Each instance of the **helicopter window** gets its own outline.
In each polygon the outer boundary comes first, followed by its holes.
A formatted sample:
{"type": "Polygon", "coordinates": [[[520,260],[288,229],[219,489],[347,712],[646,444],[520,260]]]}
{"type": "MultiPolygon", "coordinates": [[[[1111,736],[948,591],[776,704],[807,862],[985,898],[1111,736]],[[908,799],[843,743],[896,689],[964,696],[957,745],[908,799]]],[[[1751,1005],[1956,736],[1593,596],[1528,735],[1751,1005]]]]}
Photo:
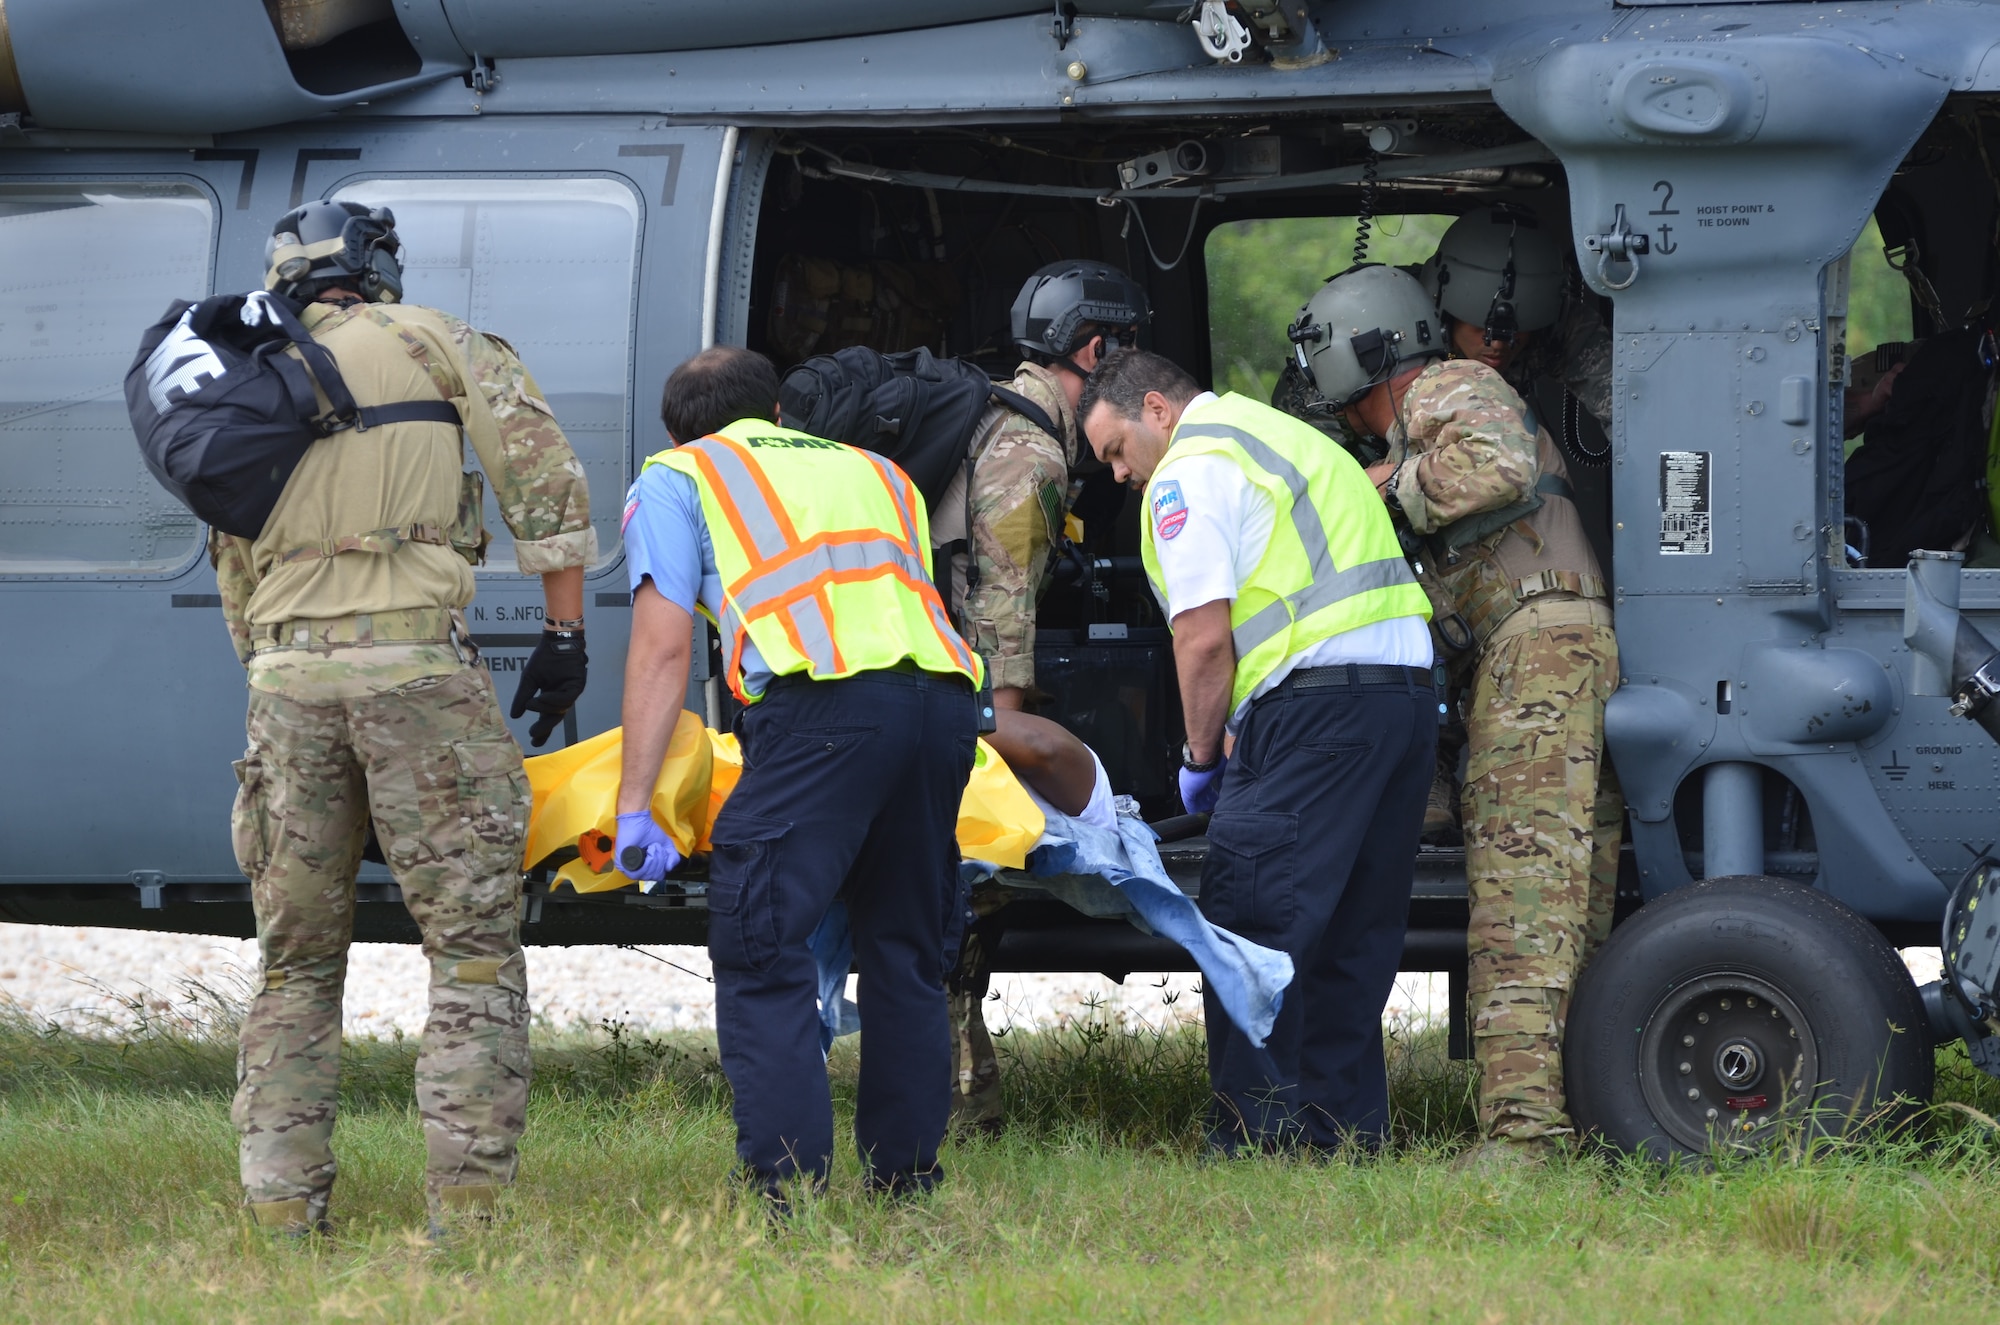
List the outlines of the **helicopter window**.
{"type": "Polygon", "coordinates": [[[1850,283],[1846,340],[1848,353],[1858,360],[1881,346],[1905,344],[1914,337],[1910,284],[1902,273],[1889,265],[1884,239],[1876,221],[1871,217],[1851,252],[1850,283]]]}
{"type": "Polygon", "coordinates": [[[159,572],[176,569],[196,554],[203,531],[195,518],[150,477],[133,442],[122,389],[138,333],[177,299],[199,300],[209,292],[215,211],[208,194],[190,185],[152,182],[63,183],[0,186],[0,574],[159,572]]]}
{"type": "MultiPolygon", "coordinates": [[[[1327,279],[1354,264],[1359,222],[1353,217],[1288,217],[1237,221],[1217,226],[1207,237],[1204,250],[1208,294],[1211,359],[1216,389],[1236,391],[1259,400],[1268,400],[1291,350],[1285,330],[1297,311],[1327,279]]],[[[1407,214],[1375,217],[1366,239],[1366,260],[1397,265],[1418,265],[1430,257],[1454,215],[1407,214]]]]}
{"type": "MultiPolygon", "coordinates": [[[[624,183],[600,177],[520,179],[377,179],[346,185],[337,198],[393,209],[402,246],[406,300],[447,312],[512,344],[535,379],[587,472],[602,561],[619,555],[619,515],[629,478],[632,334],[639,201],[624,183]]],[[[486,572],[512,573],[511,538],[488,487],[485,527],[491,536],[486,572]]]]}

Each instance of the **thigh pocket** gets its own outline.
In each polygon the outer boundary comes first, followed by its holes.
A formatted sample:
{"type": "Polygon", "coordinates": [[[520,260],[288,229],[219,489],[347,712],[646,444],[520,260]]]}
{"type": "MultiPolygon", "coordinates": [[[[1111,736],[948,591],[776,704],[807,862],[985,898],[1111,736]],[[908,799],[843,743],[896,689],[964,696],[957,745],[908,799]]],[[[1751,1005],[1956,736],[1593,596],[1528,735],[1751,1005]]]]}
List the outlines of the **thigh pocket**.
{"type": "Polygon", "coordinates": [[[1546,744],[1551,753],[1498,765],[1487,759],[1474,759],[1469,766],[1462,803],[1468,872],[1482,880],[1529,876],[1560,879],[1588,877],[1593,840],[1594,788],[1577,787],[1581,768],[1595,769],[1590,760],[1570,758],[1561,744],[1551,741],[1546,744]]]}
{"type": "Polygon", "coordinates": [[[752,815],[725,813],[715,822],[708,893],[710,954],[716,965],[765,971],[778,957],[779,913],[778,890],[787,836],[793,827],[789,822],[752,815]]]}
{"type": "Polygon", "coordinates": [[[458,794],[461,822],[465,831],[468,863],[474,876],[519,875],[530,795],[520,750],[511,738],[457,741],[452,748],[458,771],[458,794]]]}
{"type": "Polygon", "coordinates": [[[1209,863],[1203,877],[1201,908],[1211,922],[1246,936],[1278,933],[1290,926],[1296,914],[1295,869],[1298,816],[1294,814],[1243,812],[1216,813],[1208,826],[1209,863]]]}
{"type": "Polygon", "coordinates": [[[253,882],[259,877],[269,860],[270,817],[267,792],[267,774],[261,758],[250,754],[232,765],[240,783],[232,813],[232,834],[234,854],[240,870],[253,882]]]}

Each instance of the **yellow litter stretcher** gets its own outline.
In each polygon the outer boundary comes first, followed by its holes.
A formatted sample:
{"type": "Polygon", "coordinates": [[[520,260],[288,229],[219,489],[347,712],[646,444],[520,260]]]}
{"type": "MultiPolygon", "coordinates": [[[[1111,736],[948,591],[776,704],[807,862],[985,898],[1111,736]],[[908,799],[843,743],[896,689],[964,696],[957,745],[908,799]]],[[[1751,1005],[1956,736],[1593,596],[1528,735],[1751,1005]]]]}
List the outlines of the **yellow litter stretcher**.
{"type": "MultiPolygon", "coordinates": [[[[530,870],[559,853],[575,848],[579,856],[560,867],[553,883],[567,883],[579,893],[607,891],[635,883],[617,870],[612,859],[623,730],[616,728],[556,752],[524,761],[533,794],[523,865],[530,870]]],[[[706,728],[694,712],[682,711],[651,799],[654,816],[685,856],[709,852],[711,827],[741,774],[741,756],[735,736],[706,728]]],[[[1045,829],[1045,818],[997,752],[981,740],[975,767],[961,803],[957,836],[962,856],[1020,870],[1045,829]]]]}

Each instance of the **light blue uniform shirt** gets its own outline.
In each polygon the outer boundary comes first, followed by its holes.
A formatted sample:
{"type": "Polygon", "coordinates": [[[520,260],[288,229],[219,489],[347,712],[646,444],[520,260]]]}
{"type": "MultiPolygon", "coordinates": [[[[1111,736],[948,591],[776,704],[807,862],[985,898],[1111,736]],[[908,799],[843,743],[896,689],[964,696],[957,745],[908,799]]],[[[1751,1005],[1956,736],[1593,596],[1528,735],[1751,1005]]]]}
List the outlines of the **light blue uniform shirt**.
{"type": "MultiPolygon", "coordinates": [[[[723,611],[723,587],[698,490],[691,477],[664,464],[645,469],[629,490],[623,514],[623,534],[631,588],[635,594],[648,578],[662,596],[692,614],[698,605],[719,621],[723,611]]],[[[741,661],[744,693],[752,696],[761,695],[773,675],[753,643],[746,639],[741,661]]],[[[731,642],[723,640],[725,665],[731,642]]]]}

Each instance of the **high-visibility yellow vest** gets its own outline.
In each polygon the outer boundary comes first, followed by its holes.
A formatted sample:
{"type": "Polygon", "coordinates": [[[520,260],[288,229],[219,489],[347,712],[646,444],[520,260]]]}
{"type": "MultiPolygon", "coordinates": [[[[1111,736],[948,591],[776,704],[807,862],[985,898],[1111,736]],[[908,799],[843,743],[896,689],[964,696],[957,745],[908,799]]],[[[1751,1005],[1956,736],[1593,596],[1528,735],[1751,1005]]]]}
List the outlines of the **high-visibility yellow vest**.
{"type": "Polygon", "coordinates": [[[741,659],[747,637],[775,676],[804,672],[817,680],[833,680],[910,661],[926,672],[964,675],[977,687],[984,676],[981,661],[956,633],[928,573],[928,519],[922,498],[898,467],[874,454],[748,418],[697,441],[654,454],[641,469],[663,464],[689,476],[699,493],[725,596],[720,628],[728,651],[727,674],[732,691],[743,701],[741,659]]]}
{"type": "MultiPolygon", "coordinates": [[[[1276,514],[1268,547],[1231,604],[1230,618],[1236,661],[1232,690],[1232,712],[1240,712],[1258,686],[1287,658],[1337,634],[1399,616],[1431,617],[1429,601],[1405,560],[1387,510],[1361,467],[1338,445],[1309,425],[1233,392],[1184,412],[1173,434],[1167,460],[1198,454],[1226,456],[1272,500],[1276,514]]],[[[1147,575],[1164,600],[1166,592],[1156,549],[1159,472],[1147,487],[1142,552],[1147,575]]],[[[1189,493],[1184,500],[1198,502],[1200,493],[1189,493]]]]}

